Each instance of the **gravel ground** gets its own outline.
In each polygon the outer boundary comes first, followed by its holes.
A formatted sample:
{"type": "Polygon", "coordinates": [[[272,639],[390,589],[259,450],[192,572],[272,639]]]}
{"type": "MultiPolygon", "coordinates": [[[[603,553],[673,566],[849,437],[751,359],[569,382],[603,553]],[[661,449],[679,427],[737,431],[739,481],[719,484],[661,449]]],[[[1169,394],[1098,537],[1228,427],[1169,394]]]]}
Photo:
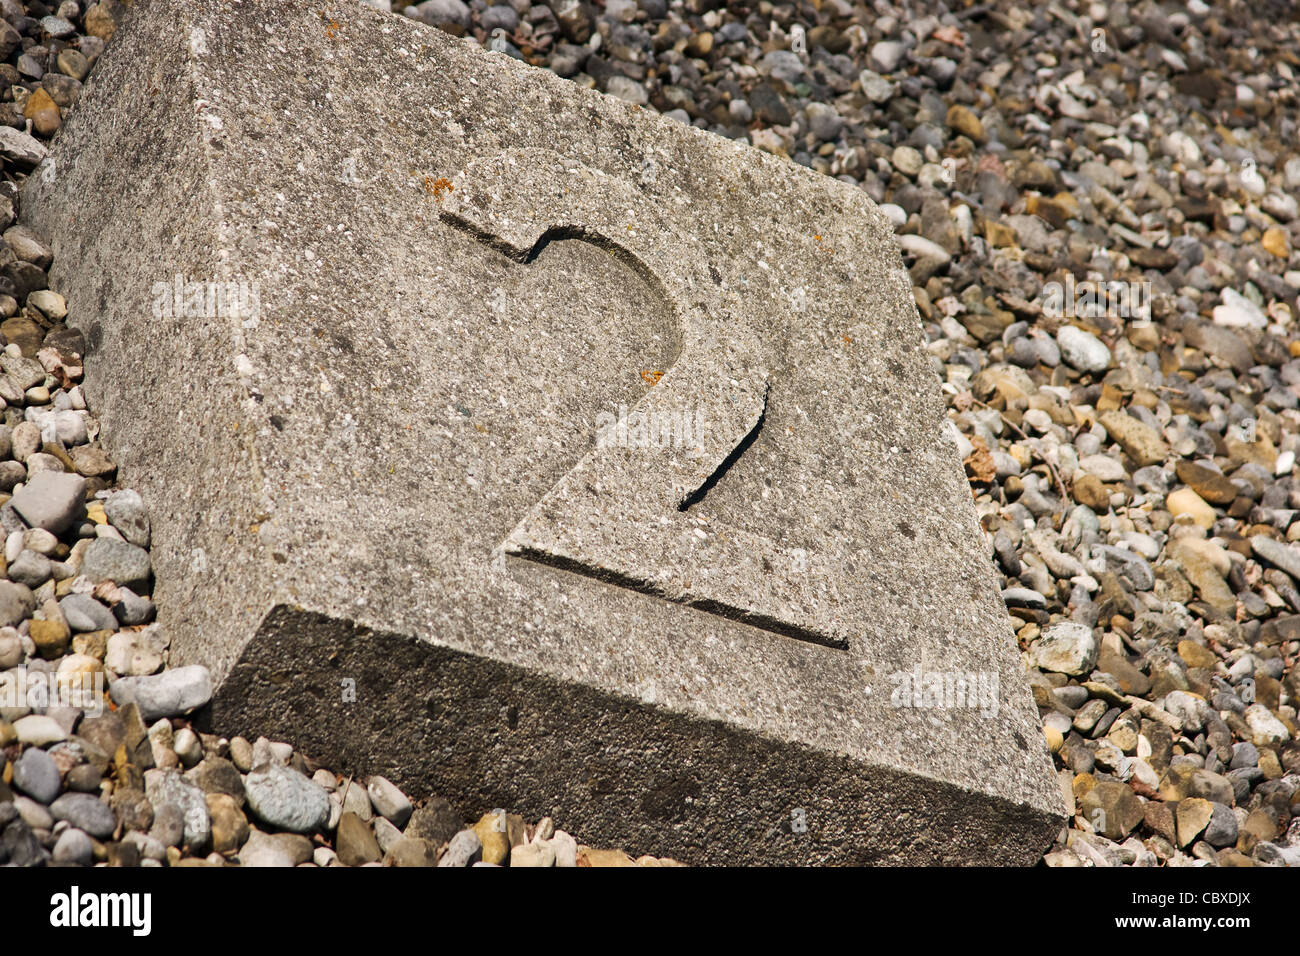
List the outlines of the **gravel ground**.
{"type": "MultiPolygon", "coordinates": [[[[962,457],[1072,819],[1043,859],[1048,866],[1300,865],[1300,589],[1300,489],[1293,472],[1300,441],[1300,342],[1294,326],[1300,280],[1296,69],[1300,22],[1288,3],[1022,3],[715,3],[710,0],[557,0],[541,5],[431,0],[397,11],[619,97],[797,161],[866,190],[894,222],[962,457]]],[[[411,802],[383,777],[351,781],[282,743],[198,734],[185,717],[212,694],[204,668],[167,668],[167,636],[151,621],[148,504],[118,485],[79,387],[82,345],[60,296],[45,289],[51,250],[15,216],[16,185],[39,161],[122,13],[121,5],[0,1],[0,228],[0,399],[0,522],[6,535],[0,595],[0,681],[27,688],[29,706],[0,707],[0,863],[154,865],[663,865],[671,862],[586,847],[545,819],[534,824],[506,811],[411,802]],[[30,699],[32,686],[91,687],[99,674],[115,705],[99,715],[30,699]]]]}

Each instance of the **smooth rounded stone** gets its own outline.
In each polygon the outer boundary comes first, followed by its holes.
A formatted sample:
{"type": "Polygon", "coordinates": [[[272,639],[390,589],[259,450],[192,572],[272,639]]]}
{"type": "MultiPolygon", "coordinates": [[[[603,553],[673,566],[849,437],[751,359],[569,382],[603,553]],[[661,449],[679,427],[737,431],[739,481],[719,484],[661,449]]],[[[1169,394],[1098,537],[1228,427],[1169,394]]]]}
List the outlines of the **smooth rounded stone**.
{"type": "Polygon", "coordinates": [[[64,864],[87,866],[93,862],[94,845],[91,837],[84,831],[74,827],[70,827],[61,834],[55,844],[52,855],[54,862],[64,864]]]}
{"type": "Polygon", "coordinates": [[[229,741],[229,752],[230,760],[241,773],[248,773],[253,768],[253,751],[252,746],[243,736],[236,736],[229,741]]]}
{"type": "Polygon", "coordinates": [[[485,813],[473,827],[474,831],[479,837],[482,861],[496,865],[504,865],[508,859],[511,848],[508,829],[508,816],[502,811],[485,813]]]}
{"type": "Polygon", "coordinates": [[[24,585],[9,581],[0,580],[0,627],[15,627],[34,613],[36,604],[35,597],[31,589],[24,585]]]}
{"type": "Polygon", "coordinates": [[[189,665],[167,670],[155,675],[119,678],[110,685],[110,696],[120,706],[134,702],[138,706],[143,719],[150,722],[162,717],[180,716],[208,703],[212,696],[211,674],[203,665],[189,665]]]}
{"type": "Polygon", "coordinates": [[[297,865],[292,848],[277,839],[273,835],[254,830],[249,833],[245,842],[239,850],[238,857],[239,865],[247,867],[292,867],[297,865]]]}
{"type": "Polygon", "coordinates": [[[322,829],[329,817],[330,809],[328,794],[324,789],[296,771],[282,766],[267,763],[259,766],[249,773],[244,782],[248,807],[256,818],[269,825],[294,832],[310,833],[322,829]]]}
{"type": "Polygon", "coordinates": [[[117,821],[110,807],[95,796],[83,793],[65,793],[54,801],[50,806],[50,813],[57,820],[63,820],[75,827],[101,840],[109,838],[116,828],[117,821]]]}
{"type": "Polygon", "coordinates": [[[1046,597],[1037,591],[1032,589],[1021,587],[1013,587],[1002,590],[1002,596],[1005,604],[1009,607],[1021,607],[1040,610],[1045,610],[1047,605],[1046,597]]]}
{"type": "Polygon", "coordinates": [[[335,837],[335,850],[340,861],[347,866],[360,866],[368,862],[380,861],[383,855],[378,842],[369,825],[354,813],[344,812],[340,818],[335,837]]]}
{"type": "Polygon", "coordinates": [[[182,728],[175,733],[173,740],[172,748],[186,768],[191,767],[199,763],[203,756],[202,746],[198,736],[190,728],[182,728]]]}
{"type": "Polygon", "coordinates": [[[115,633],[108,637],[104,664],[106,668],[121,676],[145,676],[153,674],[162,668],[163,660],[161,652],[150,639],[147,630],[115,633]]]}
{"type": "Polygon", "coordinates": [[[110,610],[90,595],[73,593],[59,601],[59,608],[69,628],[76,633],[103,631],[117,631],[118,622],[110,610]]]}
{"type": "MultiPolygon", "coordinates": [[[[16,225],[4,230],[3,241],[13,255],[20,260],[32,263],[43,269],[48,268],[52,261],[53,251],[41,238],[25,226],[16,225]]],[[[39,296],[33,304],[38,308],[44,299],[39,296]]],[[[55,317],[41,309],[42,313],[51,318],[55,317]]],[[[48,295],[58,295],[50,291],[48,295]]],[[[29,294],[28,301],[32,300],[29,294]]]]}
{"type": "Polygon", "coordinates": [[[907,176],[914,178],[920,171],[924,163],[924,159],[921,153],[912,147],[899,145],[891,153],[891,163],[898,171],[907,176]]]}
{"type": "Polygon", "coordinates": [[[40,27],[43,32],[56,39],[66,39],[75,35],[77,31],[75,25],[61,16],[48,15],[41,18],[40,27]]]}
{"type": "Polygon", "coordinates": [[[1064,325],[1057,331],[1056,340],[1062,360],[1068,365],[1077,370],[1092,374],[1099,374],[1108,368],[1112,359],[1110,349],[1091,333],[1072,325],[1064,325]]]}
{"type": "Polygon", "coordinates": [[[414,7],[414,17],[432,26],[457,28],[459,35],[471,25],[471,16],[469,7],[461,0],[425,0],[414,7]]]}
{"type": "Polygon", "coordinates": [[[1096,665],[1099,649],[1091,627],[1071,621],[1062,621],[1048,626],[1031,648],[1031,660],[1039,669],[1076,676],[1088,674],[1096,665]]]}
{"type": "MultiPolygon", "coordinates": [[[[85,516],[84,496],[85,480],[82,476],[56,471],[47,471],[34,475],[12,498],[10,504],[29,526],[42,528],[57,535],[85,516]]],[[[14,435],[16,451],[19,428],[14,435]]]]}
{"type": "Polygon", "coordinates": [[[411,802],[397,787],[383,776],[371,776],[367,783],[366,790],[375,812],[387,819],[399,828],[405,827],[411,816],[413,809],[411,802]]]}
{"type": "Polygon", "coordinates": [[[253,745],[253,765],[259,765],[265,763],[272,763],[282,766],[288,766],[293,756],[293,749],[291,745],[285,742],[274,742],[263,736],[257,739],[253,745]]]}
{"type": "Polygon", "coordinates": [[[36,747],[26,748],[13,765],[13,783],[16,788],[43,804],[48,804],[56,798],[60,789],[60,772],[54,760],[47,751],[36,747]]]}
{"type": "Polygon", "coordinates": [[[23,584],[34,590],[50,578],[52,573],[52,564],[49,558],[34,551],[24,550],[19,555],[16,560],[9,564],[7,573],[10,580],[23,584]]]}
{"type": "Polygon", "coordinates": [[[556,851],[549,841],[535,841],[535,842],[518,846],[513,849],[510,856],[510,867],[522,867],[543,868],[555,866],[556,856],[556,851]]]}
{"type": "Polygon", "coordinates": [[[19,742],[37,747],[42,747],[67,740],[67,731],[52,716],[31,714],[18,719],[12,723],[19,742]]]}
{"type": "Polygon", "coordinates": [[[120,541],[110,538],[98,538],[90,544],[83,556],[81,573],[94,584],[108,581],[139,591],[147,590],[151,574],[151,565],[148,552],[142,548],[125,541],[120,541]]]}
{"type": "Polygon", "coordinates": [[[47,807],[23,795],[14,795],[12,803],[22,821],[33,829],[46,830],[52,830],[55,824],[54,818],[47,807]]]}
{"type": "Polygon", "coordinates": [[[79,81],[84,81],[90,70],[91,65],[87,57],[79,51],[71,48],[66,48],[58,54],[56,61],[56,67],[63,74],[79,81]]]}
{"type": "Polygon", "coordinates": [[[1266,535],[1255,535],[1250,538],[1251,549],[1256,556],[1285,572],[1293,578],[1300,580],[1300,552],[1288,545],[1266,535]]]}
{"type": "Polygon", "coordinates": [[[373,817],[372,824],[376,838],[382,854],[386,854],[394,843],[402,838],[402,832],[384,817],[373,817]]]}
{"type": "Polygon", "coordinates": [[[150,769],[145,772],[145,792],[158,815],[162,807],[170,805],[181,813],[183,843],[186,847],[197,848],[205,845],[211,837],[211,826],[204,794],[200,789],[190,783],[176,769],[150,769]]]}
{"type": "Polygon", "coordinates": [[[105,513],[109,521],[123,536],[128,543],[143,548],[149,547],[151,536],[151,530],[148,512],[141,496],[136,491],[128,489],[114,493],[104,503],[105,513]]]}
{"type": "Polygon", "coordinates": [[[99,478],[107,480],[115,473],[117,466],[100,447],[93,445],[81,445],[76,447],[72,447],[69,454],[76,472],[89,478],[99,478]]]}
{"type": "Polygon", "coordinates": [[[134,591],[126,587],[119,587],[118,592],[119,601],[112,606],[112,612],[121,625],[129,627],[150,623],[156,615],[156,607],[149,598],[137,595],[134,591]]]}
{"type": "Polygon", "coordinates": [[[477,833],[471,829],[464,829],[455,834],[436,864],[440,867],[467,867],[481,861],[482,845],[477,833]]]}
{"type": "Polygon", "coordinates": [[[19,536],[20,550],[30,550],[46,557],[52,557],[58,548],[59,542],[57,537],[43,529],[30,529],[19,536]]]}
{"type": "Polygon", "coordinates": [[[86,444],[89,440],[89,426],[87,422],[87,416],[85,412],[68,409],[55,411],[51,413],[48,420],[53,426],[57,440],[72,449],[74,465],[76,461],[76,454],[84,450],[71,447],[86,444]]]}
{"type": "Polygon", "coordinates": [[[339,786],[338,792],[341,796],[341,805],[343,812],[353,812],[362,820],[368,822],[373,818],[374,812],[372,804],[366,789],[358,782],[349,780],[339,786]]]}

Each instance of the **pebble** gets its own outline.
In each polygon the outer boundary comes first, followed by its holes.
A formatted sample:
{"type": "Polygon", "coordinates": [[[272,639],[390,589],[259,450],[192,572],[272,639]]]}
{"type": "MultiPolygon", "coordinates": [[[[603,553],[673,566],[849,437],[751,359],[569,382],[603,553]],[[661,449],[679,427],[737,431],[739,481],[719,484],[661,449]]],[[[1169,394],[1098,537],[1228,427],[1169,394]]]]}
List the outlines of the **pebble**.
{"type": "Polygon", "coordinates": [[[312,833],[323,828],[329,817],[330,808],[328,792],[303,775],[286,767],[268,763],[257,766],[245,779],[248,809],[257,819],[273,827],[299,833],[312,833]]]}
{"type": "Polygon", "coordinates": [[[93,862],[94,845],[90,835],[84,831],[70,826],[60,835],[53,848],[52,857],[56,863],[83,866],[90,866],[93,862]]]}
{"type": "Polygon", "coordinates": [[[411,816],[413,809],[411,802],[397,787],[383,776],[371,776],[367,783],[366,790],[375,812],[390,821],[399,828],[405,827],[411,816]]]}
{"type": "Polygon", "coordinates": [[[466,829],[458,832],[451,840],[438,861],[438,867],[465,867],[470,866],[481,861],[482,851],[482,845],[478,835],[474,830],[466,829]]]}
{"type": "Polygon", "coordinates": [[[204,846],[211,838],[211,823],[204,794],[199,788],[190,783],[175,769],[152,769],[145,772],[145,791],[157,814],[159,808],[166,806],[174,807],[179,817],[184,845],[193,848],[204,846]]]}
{"type": "Polygon", "coordinates": [[[1096,664],[1099,649],[1091,627],[1073,622],[1065,621],[1052,625],[1044,630],[1031,649],[1031,655],[1035,665],[1045,670],[1071,675],[1088,674],[1096,664]]]}
{"type": "Polygon", "coordinates": [[[67,821],[71,825],[98,839],[106,839],[112,835],[117,825],[115,816],[108,805],[95,796],[83,793],[65,793],[54,801],[50,806],[50,813],[57,820],[67,821]]]}
{"type": "Polygon", "coordinates": [[[104,509],[107,519],[123,536],[128,543],[140,548],[148,548],[151,540],[151,527],[147,509],[141,496],[136,491],[128,489],[113,493],[104,503],[104,509]]]}
{"type": "Polygon", "coordinates": [[[188,713],[208,703],[212,695],[211,677],[207,667],[200,665],[190,665],[168,670],[156,675],[120,678],[110,684],[112,700],[120,706],[132,702],[137,705],[144,720],[149,721],[188,713]]]}
{"type": "Polygon", "coordinates": [[[291,849],[273,836],[256,830],[250,832],[247,840],[239,850],[238,857],[241,866],[250,867],[292,867],[296,865],[291,849]]]}
{"type": "Polygon", "coordinates": [[[1057,332],[1056,341],[1062,360],[1071,367],[1091,374],[1099,374],[1108,368],[1112,359],[1110,349],[1092,334],[1075,326],[1065,325],[1057,332]]]}
{"type": "Polygon", "coordinates": [[[116,631],[119,623],[109,609],[88,594],[71,594],[59,602],[59,608],[68,627],[74,632],[92,632],[104,630],[116,631]]]}
{"type": "Polygon", "coordinates": [[[108,581],[130,588],[138,592],[148,590],[151,574],[151,564],[148,552],[140,547],[110,538],[96,538],[86,550],[82,560],[82,574],[93,583],[108,581]]]}
{"type": "Polygon", "coordinates": [[[30,747],[24,751],[13,765],[13,783],[16,788],[42,804],[50,804],[59,793],[61,784],[59,770],[51,756],[44,750],[37,747],[30,747]]]}
{"type": "Polygon", "coordinates": [[[10,504],[29,526],[60,534],[85,514],[84,501],[85,479],[80,476],[60,472],[48,471],[35,475],[13,497],[10,504]]]}
{"type": "Polygon", "coordinates": [[[549,841],[540,841],[519,846],[513,849],[510,855],[510,867],[555,867],[556,851],[549,841]]]}
{"type": "Polygon", "coordinates": [[[371,827],[354,813],[344,812],[339,820],[334,843],[334,847],[340,862],[346,866],[357,866],[381,860],[383,855],[371,827]]]}
{"type": "Polygon", "coordinates": [[[147,631],[131,631],[112,634],[107,641],[104,663],[105,667],[121,676],[146,676],[156,673],[163,665],[163,657],[161,652],[147,631]]]}
{"type": "Polygon", "coordinates": [[[67,740],[68,733],[52,716],[31,714],[13,721],[13,727],[19,743],[41,747],[67,740]]]}

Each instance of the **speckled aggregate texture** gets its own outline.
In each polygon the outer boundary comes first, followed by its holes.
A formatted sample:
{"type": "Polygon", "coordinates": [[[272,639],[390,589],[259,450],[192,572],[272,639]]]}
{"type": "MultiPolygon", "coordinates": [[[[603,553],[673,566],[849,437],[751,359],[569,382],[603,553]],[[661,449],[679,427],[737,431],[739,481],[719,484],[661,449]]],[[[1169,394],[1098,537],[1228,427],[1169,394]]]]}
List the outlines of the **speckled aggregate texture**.
{"type": "Polygon", "coordinates": [[[157,599],[176,663],[203,662],[222,683],[208,718],[224,732],[272,733],[344,769],[385,774],[408,791],[514,807],[602,841],[693,862],[1033,863],[1063,823],[1064,809],[955,450],[942,429],[942,404],[890,226],[861,191],[747,147],[656,117],[419,24],[355,5],[139,0],[54,149],[54,175],[30,177],[24,212],[54,243],[52,285],[88,323],[88,386],[114,459],[152,504],[157,599]],[[257,283],[257,317],[159,318],[155,284],[185,279],[257,283]],[[997,674],[996,707],[894,707],[899,673],[997,674]],[[695,444],[597,449],[597,420],[624,407],[707,423],[695,444]]]}

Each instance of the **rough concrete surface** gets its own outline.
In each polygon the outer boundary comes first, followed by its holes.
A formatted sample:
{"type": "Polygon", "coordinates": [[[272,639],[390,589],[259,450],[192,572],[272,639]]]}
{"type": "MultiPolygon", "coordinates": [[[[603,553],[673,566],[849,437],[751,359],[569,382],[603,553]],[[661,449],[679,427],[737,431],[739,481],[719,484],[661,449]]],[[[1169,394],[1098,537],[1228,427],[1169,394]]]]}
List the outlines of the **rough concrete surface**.
{"type": "Polygon", "coordinates": [[[517,807],[587,836],[690,862],[1032,863],[1063,823],[1063,808],[959,462],[942,429],[941,402],[891,228],[864,193],[795,165],[644,112],[407,20],[350,4],[139,0],[24,196],[25,213],[56,249],[51,284],[86,321],[88,390],[122,473],[151,501],[157,598],[178,663],[208,663],[221,684],[209,718],[225,730],[274,734],[347,770],[383,773],[407,790],[517,807]],[[893,707],[899,674],[995,674],[993,707],[893,707]],[[157,303],[174,279],[255,283],[256,314],[170,317],[157,303]],[[625,407],[653,422],[703,422],[685,441],[599,448],[597,424],[625,407]],[[399,718],[422,732],[392,737],[399,718]]]}

